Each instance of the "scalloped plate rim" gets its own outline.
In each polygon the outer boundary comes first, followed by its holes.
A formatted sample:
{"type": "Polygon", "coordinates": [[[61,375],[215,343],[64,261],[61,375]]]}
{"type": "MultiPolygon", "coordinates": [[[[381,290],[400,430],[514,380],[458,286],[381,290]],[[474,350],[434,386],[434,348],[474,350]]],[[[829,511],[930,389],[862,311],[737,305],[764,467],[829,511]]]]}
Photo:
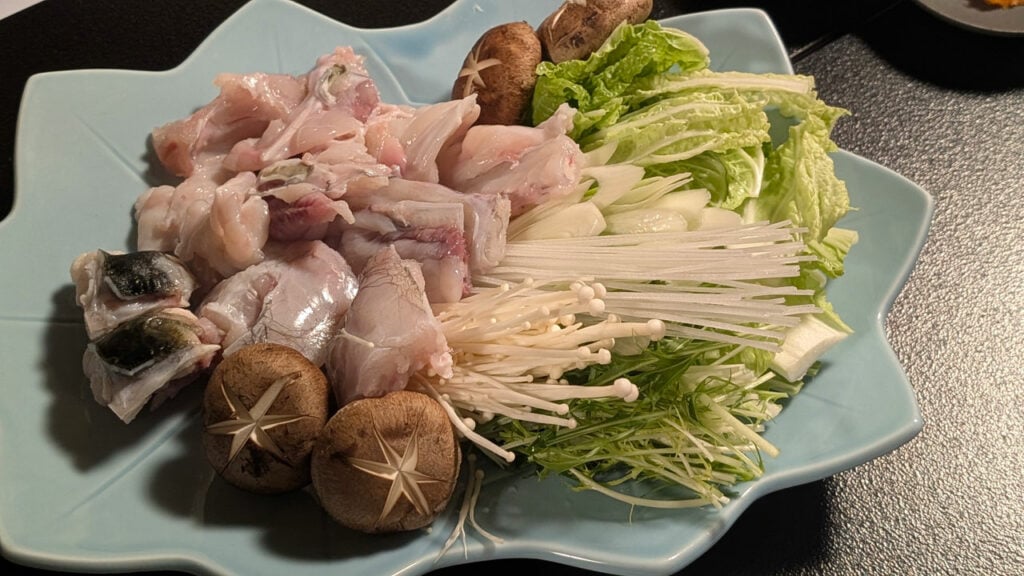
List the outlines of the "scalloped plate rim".
{"type": "MultiPolygon", "coordinates": [[[[872,444],[864,446],[857,452],[835,455],[832,459],[790,470],[775,472],[758,481],[747,483],[740,496],[721,512],[720,525],[718,531],[708,531],[703,538],[690,541],[671,554],[634,565],[614,565],[542,549],[528,549],[519,554],[508,556],[499,554],[493,558],[534,558],[605,571],[644,569],[659,572],[666,569],[677,570],[696,558],[721,537],[747,508],[760,497],[775,491],[826,477],[891,451],[914,437],[924,424],[911,397],[912,417],[872,444]]],[[[84,556],[78,557],[49,555],[45,551],[20,548],[9,537],[4,523],[0,521],[0,542],[4,554],[25,564],[64,569],[79,569],[93,571],[104,568],[128,569],[132,570],[169,568],[216,572],[230,572],[230,568],[216,559],[182,551],[179,555],[141,554],[133,556],[123,555],[112,559],[84,556]]],[[[367,30],[336,22],[306,7],[283,0],[253,0],[223,22],[179,65],[163,71],[104,70],[75,70],[43,73],[32,77],[26,85],[22,110],[31,103],[30,92],[38,88],[40,77],[85,74],[95,72],[163,76],[176,74],[187,68],[216,42],[217,35],[232,24],[242,11],[258,9],[266,5],[287,5],[359,33],[394,33],[428,26],[455,11],[470,0],[460,0],[426,21],[406,26],[367,30]]],[[[899,177],[911,189],[919,193],[924,202],[923,217],[915,236],[915,247],[906,257],[898,276],[892,279],[874,322],[888,354],[894,353],[884,338],[884,316],[906,281],[925,240],[933,206],[931,197],[911,182],[891,170],[850,153],[841,151],[839,157],[850,156],[846,161],[862,162],[871,169],[886,172],[888,177],[899,177]]],[[[737,8],[695,13],[702,16],[743,12],[764,18],[776,42],[781,42],[767,14],[758,9],[737,8]]],[[[0,233],[18,215],[17,194],[11,214],[0,226],[0,233]]],[[[690,14],[666,19],[668,23],[686,19],[690,14]]],[[[908,392],[913,395],[905,376],[899,374],[908,392]]],[[[480,551],[474,547],[474,560],[484,560],[489,558],[476,556],[480,551]]],[[[19,134],[23,114],[19,114],[19,134]]]]}

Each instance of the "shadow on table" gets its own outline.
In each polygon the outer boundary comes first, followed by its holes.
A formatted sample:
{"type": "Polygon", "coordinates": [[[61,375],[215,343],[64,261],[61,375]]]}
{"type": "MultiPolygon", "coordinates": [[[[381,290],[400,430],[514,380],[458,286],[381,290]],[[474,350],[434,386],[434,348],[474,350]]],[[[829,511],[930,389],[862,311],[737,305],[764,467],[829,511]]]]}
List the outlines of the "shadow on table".
{"type": "Polygon", "coordinates": [[[908,75],[944,88],[985,92],[999,92],[1024,87],[1024,37],[990,34],[961,27],[929,13],[913,2],[904,1],[879,16],[858,31],[857,35],[890,64],[908,75]]]}
{"type": "MultiPolygon", "coordinates": [[[[754,502],[715,545],[675,576],[695,576],[711,574],[739,574],[816,573],[824,562],[830,549],[828,525],[829,505],[826,480],[791,488],[767,495],[754,502]]],[[[528,573],[549,572],[564,576],[593,576],[594,572],[570,566],[555,565],[537,560],[513,560],[501,561],[501,568],[510,568],[512,573],[528,573]]],[[[432,572],[430,576],[469,576],[479,574],[489,563],[453,566],[432,572]]]]}
{"type": "Polygon", "coordinates": [[[81,311],[75,306],[75,286],[68,284],[61,287],[52,295],[53,309],[47,323],[44,342],[37,363],[47,389],[52,396],[46,419],[47,430],[51,442],[64,452],[76,470],[83,474],[88,474],[126,452],[138,451],[143,443],[150,442],[155,430],[164,425],[168,419],[176,419],[189,412],[195,412],[200,385],[188,388],[154,412],[146,409],[130,424],[123,423],[106,407],[99,404],[93,398],[89,382],[82,370],[82,357],[88,343],[85,329],[81,322],[67,319],[81,316],[81,311]]]}
{"type": "Polygon", "coordinates": [[[325,571],[331,562],[348,557],[367,557],[406,545],[421,534],[417,531],[385,535],[362,534],[345,528],[334,522],[320,506],[310,487],[282,494],[272,495],[256,494],[232,486],[217,475],[207,461],[202,446],[202,418],[195,418],[173,440],[177,448],[176,456],[155,464],[151,475],[150,496],[155,506],[177,517],[190,519],[198,529],[216,539],[218,532],[248,532],[260,541],[268,556],[324,563],[325,571]]]}
{"type": "Polygon", "coordinates": [[[759,574],[794,573],[815,573],[824,562],[829,549],[828,534],[829,499],[826,493],[827,479],[783,490],[760,498],[746,511],[717,543],[693,563],[680,572],[677,576],[694,576],[708,574],[732,574],[755,573],[759,574]]]}

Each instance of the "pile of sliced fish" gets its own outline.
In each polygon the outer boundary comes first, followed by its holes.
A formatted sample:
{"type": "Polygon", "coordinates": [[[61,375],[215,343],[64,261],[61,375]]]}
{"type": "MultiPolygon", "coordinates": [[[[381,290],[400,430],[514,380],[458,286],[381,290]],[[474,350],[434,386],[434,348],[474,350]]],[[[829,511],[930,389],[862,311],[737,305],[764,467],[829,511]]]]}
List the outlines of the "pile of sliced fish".
{"type": "Polygon", "coordinates": [[[568,134],[573,111],[566,108],[538,127],[479,125],[476,96],[419,107],[384,103],[360,56],[346,46],[320,57],[307,74],[219,74],[214,80],[220,95],[186,118],[171,121],[153,130],[152,141],[161,165],[181,181],[144,190],[135,203],[136,251],[127,254],[95,249],[78,257],[70,270],[90,340],[82,362],[96,400],[130,423],[147,404],[154,407],[206,373],[222,358],[251,343],[272,342],[293,347],[327,372],[339,404],[404,388],[411,374],[424,368],[443,375],[452,362],[448,346],[430,304],[452,303],[470,293],[472,275],[486,273],[503,259],[509,220],[544,201],[569,194],[579,184],[584,155],[568,134]]]}

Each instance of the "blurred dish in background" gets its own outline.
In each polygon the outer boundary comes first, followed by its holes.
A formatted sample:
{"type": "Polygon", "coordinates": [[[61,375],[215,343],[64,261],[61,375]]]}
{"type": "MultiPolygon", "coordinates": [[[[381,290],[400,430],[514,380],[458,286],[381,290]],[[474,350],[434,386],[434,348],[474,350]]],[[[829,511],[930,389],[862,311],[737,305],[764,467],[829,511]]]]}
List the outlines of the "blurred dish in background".
{"type": "Polygon", "coordinates": [[[972,30],[999,35],[1024,35],[1024,4],[1013,7],[1004,7],[991,3],[986,0],[916,0],[919,5],[943,19],[955,24],[972,30]]]}

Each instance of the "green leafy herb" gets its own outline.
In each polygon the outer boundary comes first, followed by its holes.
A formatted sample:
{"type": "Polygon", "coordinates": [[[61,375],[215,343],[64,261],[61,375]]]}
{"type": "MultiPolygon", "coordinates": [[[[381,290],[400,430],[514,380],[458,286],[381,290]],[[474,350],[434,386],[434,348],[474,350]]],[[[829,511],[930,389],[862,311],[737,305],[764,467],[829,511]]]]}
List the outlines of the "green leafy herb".
{"type": "Polygon", "coordinates": [[[592,489],[633,504],[658,507],[682,507],[723,504],[727,499],[722,487],[759,477],[763,473],[762,452],[774,455],[778,450],[759,435],[765,423],[781,411],[781,402],[799,390],[801,383],[790,383],[762,370],[766,358],[756,351],[691,339],[667,338],[632,356],[616,355],[610,363],[566,374],[567,381],[599,385],[627,376],[641,391],[635,402],[616,400],[577,400],[570,411],[577,424],[573,429],[500,419],[487,424],[482,433],[523,455],[544,474],[562,474],[577,480],[579,489],[592,489]]]}

